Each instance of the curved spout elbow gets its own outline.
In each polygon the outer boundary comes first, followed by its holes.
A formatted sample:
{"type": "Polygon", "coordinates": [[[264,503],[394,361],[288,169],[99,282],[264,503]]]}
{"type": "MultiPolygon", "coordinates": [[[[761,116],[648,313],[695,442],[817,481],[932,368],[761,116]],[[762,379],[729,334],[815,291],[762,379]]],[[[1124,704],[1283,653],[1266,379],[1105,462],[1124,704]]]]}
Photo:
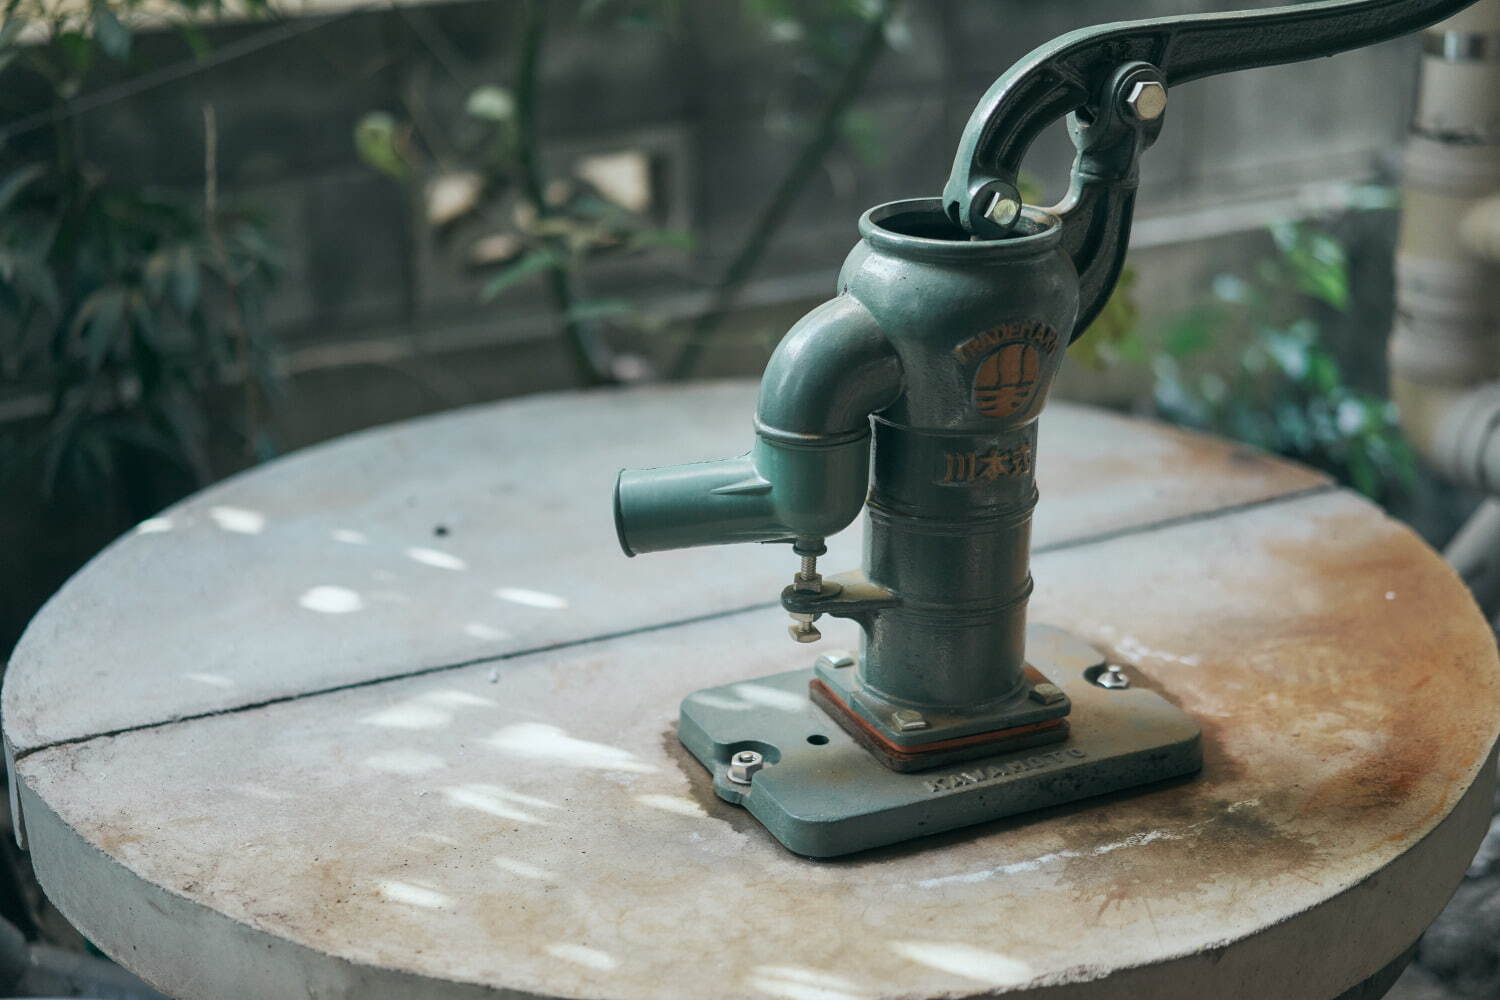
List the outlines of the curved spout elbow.
{"type": "Polygon", "coordinates": [[[900,364],[894,351],[865,307],[847,295],[815,308],[786,334],[763,375],[756,425],[757,440],[751,453],[737,458],[657,469],[622,471],[617,481],[613,507],[618,537],[626,555],[706,545],[825,538],[847,527],[859,514],[868,493],[870,415],[894,401],[901,388],[900,364]]]}
{"type": "Polygon", "coordinates": [[[803,439],[811,442],[845,435],[868,433],[868,417],[893,403],[902,390],[902,371],[898,356],[876,321],[858,300],[846,293],[815,308],[790,329],[773,354],[762,377],[756,421],[761,434],[786,439],[803,439]]]}

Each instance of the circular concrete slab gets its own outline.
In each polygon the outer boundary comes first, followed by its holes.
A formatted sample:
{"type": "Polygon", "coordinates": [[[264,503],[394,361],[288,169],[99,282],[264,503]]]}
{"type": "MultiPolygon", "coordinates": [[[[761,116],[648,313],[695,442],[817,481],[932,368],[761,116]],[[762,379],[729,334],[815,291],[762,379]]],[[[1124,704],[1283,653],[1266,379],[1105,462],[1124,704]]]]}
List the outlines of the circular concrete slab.
{"type": "MultiPolygon", "coordinates": [[[[725,385],[541,397],[381,429],[308,451],[225,483],[140,526],[71,581],[26,632],[5,680],[4,721],[22,822],[44,888],[93,941],[166,992],[187,1000],[282,996],[891,999],[1028,993],[1049,997],[1331,998],[1374,974],[1408,948],[1450,894],[1487,824],[1500,697],[1494,638],[1457,578],[1403,526],[1302,469],[1221,442],[1083,409],[1055,406],[1044,419],[1033,618],[1072,629],[1133,665],[1136,677],[1197,717],[1208,735],[1206,771],[1189,782],[990,825],[832,863],[790,856],[741,811],[718,800],[672,730],[679,698],[696,688],[781,672],[811,655],[787,640],[776,598],[791,567],[782,548],[754,546],[623,559],[610,536],[609,485],[616,467],[728,455],[747,447],[753,388],[725,385]]],[[[858,540],[844,538],[826,564],[854,564],[858,540]]],[[[854,644],[836,624],[827,645],[854,644]]]]}

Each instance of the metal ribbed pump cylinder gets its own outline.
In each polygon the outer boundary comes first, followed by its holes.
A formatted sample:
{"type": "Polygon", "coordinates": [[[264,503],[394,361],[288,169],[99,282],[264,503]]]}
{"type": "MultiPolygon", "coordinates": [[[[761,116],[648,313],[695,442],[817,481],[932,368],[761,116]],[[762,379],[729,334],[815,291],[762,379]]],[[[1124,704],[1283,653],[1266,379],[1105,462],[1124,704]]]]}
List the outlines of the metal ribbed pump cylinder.
{"type": "Polygon", "coordinates": [[[891,702],[970,711],[1023,695],[1031,517],[1038,495],[1035,487],[1036,423],[1067,343],[1077,308],[1075,271],[1061,246],[1056,218],[1031,209],[1016,237],[975,242],[948,221],[935,201],[895,203],[872,211],[860,222],[863,241],[847,261],[840,281],[845,293],[859,299],[880,324],[901,360],[904,382],[901,397],[874,418],[873,472],[865,562],[871,582],[899,596],[899,603],[869,616],[860,668],[863,693],[891,702]]]}

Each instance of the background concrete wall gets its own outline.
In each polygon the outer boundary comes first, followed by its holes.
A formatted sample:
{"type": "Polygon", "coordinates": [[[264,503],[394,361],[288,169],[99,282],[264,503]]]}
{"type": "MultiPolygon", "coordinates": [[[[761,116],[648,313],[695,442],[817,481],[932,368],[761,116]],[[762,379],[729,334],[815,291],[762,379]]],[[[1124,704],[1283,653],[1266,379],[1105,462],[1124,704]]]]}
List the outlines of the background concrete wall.
{"type": "MultiPolygon", "coordinates": [[[[435,122],[453,122],[473,84],[509,81],[516,5],[487,0],[371,10],[82,116],[84,142],[121,179],[190,187],[203,183],[203,103],[213,104],[219,117],[221,182],[227,194],[267,208],[289,263],[271,318],[300,368],[322,367],[373,354],[370,343],[401,339],[400,353],[424,353],[529,339],[547,332],[540,289],[517,289],[496,307],[478,305],[476,281],[427,236],[402,187],[358,162],[352,140],[354,124],[366,110],[399,108],[401,92],[418,93],[435,122]],[[436,54],[414,34],[413,18],[448,50],[436,54]],[[455,81],[441,63],[463,67],[455,81]]],[[[695,250],[594,267],[593,290],[602,295],[631,294],[673,315],[693,312],[696,291],[715,276],[769,195],[797,144],[777,116],[800,101],[794,46],[770,40],[730,3],[689,3],[679,31],[627,30],[560,17],[547,54],[540,114],[551,167],[562,170],[580,154],[642,148],[652,154],[662,223],[692,233],[695,250]]],[[[1178,88],[1162,139],[1144,160],[1141,241],[1153,249],[1257,229],[1263,221],[1295,211],[1304,186],[1368,177],[1399,143],[1415,74],[1415,47],[1407,40],[1307,64],[1241,73],[1178,88]]],[[[882,201],[937,192],[946,176],[955,140],[974,102],[999,72],[1036,44],[1071,28],[1107,20],[1244,6],[1205,0],[1066,0],[931,0],[908,5],[897,33],[900,47],[880,62],[855,112],[873,128],[881,153],[871,162],[837,148],[777,241],[749,299],[760,304],[808,300],[827,291],[863,209],[882,201]]],[[[1039,143],[1029,166],[1057,195],[1064,187],[1071,150],[1059,128],[1039,143]]],[[[1193,284],[1195,274],[1172,265],[1147,299],[1193,284]]],[[[220,50],[266,29],[250,23],[212,33],[220,50]]],[[[175,51],[172,38],[147,39],[142,47],[175,51]]]]}
{"type": "MultiPolygon", "coordinates": [[[[193,189],[203,185],[204,104],[216,109],[223,195],[264,207],[286,256],[286,271],[270,317],[294,377],[274,420],[281,447],[292,448],[354,429],[456,405],[570,385],[573,378],[540,287],[519,286],[490,306],[478,302],[480,279],[429,234],[407,189],[358,161],[352,133],[361,116],[415,94],[435,122],[458,120],[469,88],[484,83],[509,84],[516,5],[488,0],[358,10],[209,69],[115,100],[78,118],[84,143],[121,180],[193,189]]],[[[548,167],[563,172],[583,154],[644,149],[652,160],[658,223],[691,233],[694,249],[599,263],[589,269],[587,295],[629,298],[662,317],[691,318],[798,148],[784,111],[805,103],[791,45],[776,42],[743,18],[739,4],[707,0],[685,5],[677,32],[626,30],[559,16],[546,58],[541,117],[548,167]]],[[[1416,43],[1410,39],[1321,61],[1198,82],[1175,90],[1163,139],[1146,157],[1136,247],[1137,295],[1148,319],[1174,313],[1200,297],[1212,276],[1265,252],[1265,223],[1321,209],[1330,185],[1390,173],[1396,160],[1416,73],[1416,43]]],[[[1001,71],[1032,47],[1066,30],[1096,22],[1244,6],[1233,0],[928,0],[910,4],[855,111],[878,139],[878,156],[863,159],[847,142],[836,148],[797,206],[704,365],[704,374],[755,373],[788,323],[829,292],[861,212],[874,203],[940,191],[958,134],[976,99],[1001,71]]],[[[39,601],[98,543],[123,527],[120,511],[56,509],[32,498],[0,498],[0,545],[14,556],[0,583],[0,651],[6,650],[39,601]]],[[[1389,219],[1363,226],[1351,248],[1365,266],[1371,364],[1379,365],[1388,302],[1389,219]]],[[[1075,369],[1059,386],[1063,394],[1125,404],[1142,390],[1138,380],[1075,369]]],[[[1064,189],[1071,150],[1060,127],[1040,141],[1028,166],[1056,196],[1064,189]]],[[[216,53],[233,51],[268,31],[262,22],[209,31],[216,53]]],[[[183,58],[178,39],[146,35],[137,40],[140,65],[183,58]]],[[[30,386],[0,386],[0,419],[28,412],[30,386]]],[[[634,345],[647,355],[669,354],[682,327],[668,324],[660,337],[634,345]]],[[[23,137],[18,152],[45,152],[40,131],[23,137]]]]}

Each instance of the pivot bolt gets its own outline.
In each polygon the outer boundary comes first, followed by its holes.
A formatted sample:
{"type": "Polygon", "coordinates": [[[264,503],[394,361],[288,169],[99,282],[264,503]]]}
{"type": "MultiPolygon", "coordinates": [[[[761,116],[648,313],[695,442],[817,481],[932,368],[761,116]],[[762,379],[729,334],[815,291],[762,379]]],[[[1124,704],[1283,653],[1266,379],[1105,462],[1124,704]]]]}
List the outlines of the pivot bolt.
{"type": "Polygon", "coordinates": [[[1004,229],[1008,229],[1015,224],[1021,213],[1022,206],[1019,200],[1002,193],[997,193],[992,198],[985,212],[985,216],[992,222],[1004,229]]]}
{"type": "Polygon", "coordinates": [[[757,751],[746,750],[737,752],[731,757],[727,775],[730,782],[747,785],[751,783],[754,774],[763,769],[765,763],[763,755],[757,751]]]}
{"type": "Polygon", "coordinates": [[[893,712],[891,717],[898,731],[903,732],[919,731],[928,728],[928,723],[921,713],[911,709],[903,709],[893,712]]]}
{"type": "Polygon", "coordinates": [[[855,665],[856,661],[855,657],[847,650],[833,650],[824,654],[817,659],[815,666],[824,668],[835,669],[847,668],[855,665]]]}
{"type": "Polygon", "coordinates": [[[1125,100],[1126,107],[1137,120],[1146,122],[1158,120],[1165,112],[1168,101],[1168,93],[1166,87],[1154,80],[1146,80],[1135,83],[1125,100]]]}
{"type": "Polygon", "coordinates": [[[1131,685],[1131,681],[1119,665],[1111,664],[1094,680],[1097,685],[1108,689],[1128,689],[1131,685]]]}
{"type": "Polygon", "coordinates": [[[817,594],[822,592],[822,577],[816,570],[817,555],[802,554],[801,557],[800,568],[794,577],[794,588],[799,592],[817,594]]]}
{"type": "Polygon", "coordinates": [[[1055,685],[1049,682],[1042,682],[1034,685],[1031,690],[1030,695],[1032,699],[1044,705],[1056,704],[1065,698],[1063,691],[1055,685]]]}
{"type": "Polygon", "coordinates": [[[813,623],[819,615],[808,613],[789,613],[794,622],[788,629],[790,635],[798,643],[810,643],[820,640],[822,635],[813,623]]]}

